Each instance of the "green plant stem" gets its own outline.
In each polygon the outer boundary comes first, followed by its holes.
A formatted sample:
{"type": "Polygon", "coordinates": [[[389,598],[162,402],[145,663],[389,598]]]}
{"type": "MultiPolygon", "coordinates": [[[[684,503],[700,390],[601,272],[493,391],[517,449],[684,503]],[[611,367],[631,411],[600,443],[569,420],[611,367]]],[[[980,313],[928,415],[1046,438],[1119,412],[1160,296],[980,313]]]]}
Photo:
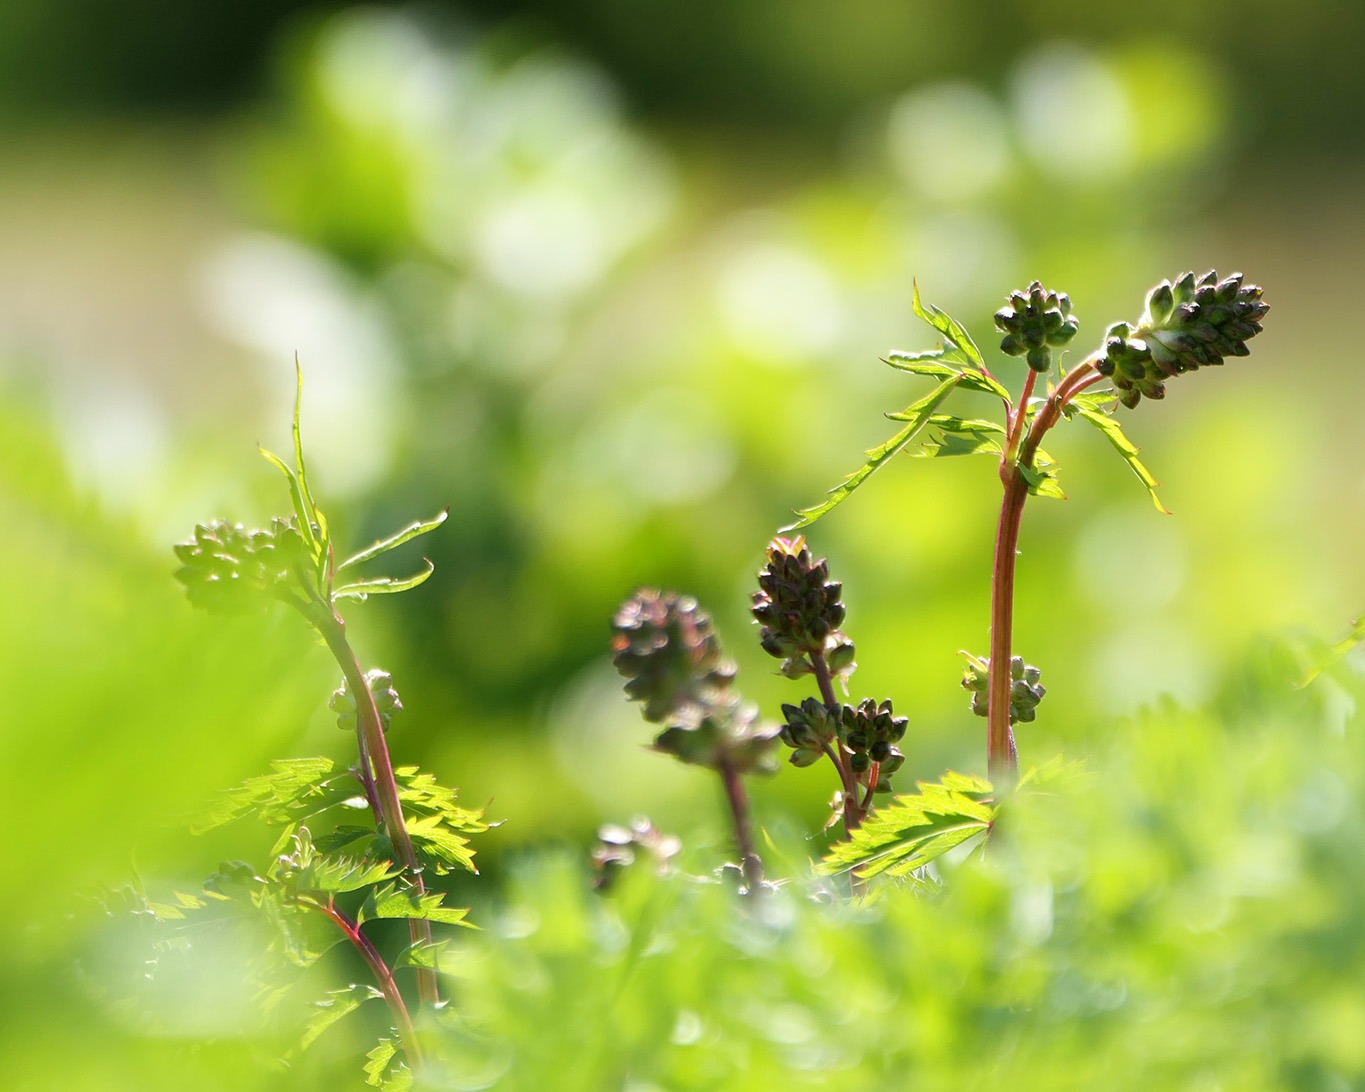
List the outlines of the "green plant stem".
{"type": "Polygon", "coordinates": [[[742,775],[727,755],[722,757],[717,767],[723,782],[732,818],[737,847],[741,860],[741,867],[749,894],[753,895],[761,891],[764,880],[762,862],[754,849],[749,821],[747,795],[744,789],[742,775]]]}
{"type": "MultiPolygon", "coordinates": [[[[860,827],[864,812],[859,808],[857,785],[851,771],[842,756],[840,746],[837,742],[825,744],[824,750],[836,767],[841,779],[845,828],[849,834],[860,827]]],[[[823,653],[817,651],[810,654],[810,661],[823,702],[831,709],[839,709],[840,703],[834,691],[832,677],[823,653]]]]}
{"type": "MultiPolygon", "coordinates": [[[[341,668],[348,687],[355,701],[360,735],[363,745],[361,764],[370,767],[379,811],[376,820],[388,835],[402,866],[406,869],[415,894],[419,896],[425,893],[420,867],[404,818],[397,784],[381,720],[362,669],[346,637],[344,621],[333,607],[318,609],[311,619],[341,668]]],[[[430,968],[416,968],[419,999],[425,1003],[434,1004],[439,1001],[439,989],[435,971],[430,968]]],[[[413,918],[409,923],[413,943],[432,943],[431,922],[413,918]]]]}
{"type": "Polygon", "coordinates": [[[1014,592],[1018,542],[1024,506],[1028,496],[1028,482],[1023,469],[1032,469],[1043,436],[1057,423],[1066,404],[1087,387],[1104,379],[1096,372],[1094,356],[1073,367],[1047,399],[1023,439],[1019,440],[1035,373],[1030,370],[1000,470],[1004,490],[998,522],[992,578],[991,635],[988,692],[988,770],[990,779],[1002,788],[1018,778],[1017,748],[1009,720],[1014,592]]]}
{"type": "Polygon", "coordinates": [[[358,924],[337,908],[330,897],[325,903],[308,899],[299,899],[300,903],[325,915],[342,931],[371,969],[388,1005],[410,1066],[415,1070],[421,1069],[423,1057],[419,1040],[406,1005],[388,965],[358,924]]]}

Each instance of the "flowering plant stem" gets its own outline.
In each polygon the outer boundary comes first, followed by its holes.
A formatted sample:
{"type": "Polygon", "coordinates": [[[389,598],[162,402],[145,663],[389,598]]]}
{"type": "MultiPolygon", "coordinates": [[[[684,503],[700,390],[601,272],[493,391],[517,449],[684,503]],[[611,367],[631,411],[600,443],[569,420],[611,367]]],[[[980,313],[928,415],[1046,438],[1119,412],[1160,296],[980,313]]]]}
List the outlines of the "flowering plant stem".
{"type": "Polygon", "coordinates": [[[748,800],[743,784],[743,773],[727,756],[719,762],[717,768],[724,785],[728,805],[730,809],[746,890],[750,894],[755,894],[762,890],[764,875],[761,859],[754,848],[749,817],[748,800]]]}
{"type": "Polygon", "coordinates": [[[1003,494],[998,524],[993,562],[988,703],[988,769],[991,780],[999,787],[1015,782],[1018,775],[1018,754],[1010,722],[1010,701],[1014,586],[1019,536],[1024,506],[1030,491],[1027,471],[1032,471],[1043,436],[1057,423],[1066,405],[1079,393],[1105,378],[1095,368],[1097,357],[1090,357],[1071,369],[1048,397],[1026,430],[1029,402],[1037,373],[1030,369],[1016,409],[1000,466],[1003,494]]]}
{"type": "MultiPolygon", "coordinates": [[[[420,867],[404,818],[398,789],[384,731],[374,699],[358,660],[347,639],[345,622],[334,608],[321,605],[309,614],[309,620],[318,631],[342,670],[348,690],[355,699],[358,725],[359,772],[378,825],[387,833],[399,861],[407,871],[414,893],[419,896],[425,893],[420,867]]],[[[434,969],[419,967],[416,971],[419,998],[425,1004],[435,1004],[440,1000],[437,979],[434,969]]],[[[431,922],[421,919],[409,919],[413,944],[432,944],[431,922]]]]}
{"type": "MultiPolygon", "coordinates": [[[[875,780],[870,782],[866,801],[860,807],[857,782],[842,752],[842,746],[837,742],[825,744],[824,750],[834,764],[841,778],[844,822],[846,832],[850,833],[859,827],[870,805],[875,780]]],[[[839,709],[841,704],[834,690],[831,673],[822,651],[811,652],[809,658],[822,700],[829,709],[839,709]]]]}
{"type": "Polygon", "coordinates": [[[325,902],[301,898],[300,904],[320,912],[341,930],[369,967],[379,985],[392,1016],[406,1056],[413,1069],[420,1069],[422,1064],[422,1052],[420,1043],[405,1002],[389,967],[374,945],[364,933],[358,923],[336,907],[330,895],[325,902]]]}

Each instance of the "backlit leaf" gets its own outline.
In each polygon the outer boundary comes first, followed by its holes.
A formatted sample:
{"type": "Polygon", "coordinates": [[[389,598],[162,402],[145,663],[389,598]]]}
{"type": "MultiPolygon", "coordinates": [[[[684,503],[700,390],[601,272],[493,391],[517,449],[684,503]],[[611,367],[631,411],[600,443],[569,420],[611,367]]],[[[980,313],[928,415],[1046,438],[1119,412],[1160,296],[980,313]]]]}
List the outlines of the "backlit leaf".
{"type": "Polygon", "coordinates": [[[798,520],[781,529],[785,532],[799,529],[810,525],[844,501],[872,474],[908,445],[927,425],[934,412],[962,380],[965,373],[956,372],[947,378],[929,395],[891,418],[905,422],[905,426],[886,442],[865,452],[869,461],[846,477],[840,484],[829,491],[828,499],[818,505],[797,512],[798,520]]]}
{"type": "MultiPolygon", "coordinates": [[[[1170,514],[1161,502],[1156,490],[1158,482],[1138,458],[1138,449],[1126,436],[1117,420],[1102,408],[1095,399],[1080,396],[1064,407],[1064,412],[1069,417],[1078,415],[1099,430],[1111,444],[1146,488],[1155,507],[1163,514],[1170,514]]],[[[1113,402],[1111,397],[1107,403],[1112,408],[1113,402]]]]}
{"type": "Polygon", "coordinates": [[[848,840],[833,847],[816,869],[824,875],[854,872],[863,878],[885,873],[904,876],[961,844],[987,832],[996,814],[991,783],[982,778],[948,771],[938,783],[919,782],[916,794],[897,796],[893,803],[874,810],[848,840]]]}

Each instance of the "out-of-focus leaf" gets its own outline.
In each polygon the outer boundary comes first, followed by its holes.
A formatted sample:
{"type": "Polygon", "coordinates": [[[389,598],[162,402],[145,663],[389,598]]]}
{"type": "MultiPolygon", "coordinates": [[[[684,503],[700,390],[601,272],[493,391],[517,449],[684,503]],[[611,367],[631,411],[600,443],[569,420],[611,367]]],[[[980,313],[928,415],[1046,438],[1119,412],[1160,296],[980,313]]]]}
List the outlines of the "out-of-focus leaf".
{"type": "Polygon", "coordinates": [[[449,944],[449,939],[434,942],[421,941],[410,945],[399,953],[392,962],[392,969],[396,970],[408,967],[440,970],[440,955],[449,944]]]}
{"type": "Polygon", "coordinates": [[[325,756],[278,760],[271,762],[273,773],[248,779],[239,786],[223,793],[218,800],[192,822],[191,832],[202,833],[224,825],[253,811],[266,823],[288,822],[342,802],[355,794],[357,785],[347,777],[331,779],[336,764],[325,756]]]}
{"type": "Polygon", "coordinates": [[[864,878],[884,873],[903,876],[988,830],[997,810],[990,799],[994,788],[983,778],[950,771],[937,783],[918,782],[918,793],[896,797],[894,802],[873,812],[849,840],[835,845],[818,866],[818,871],[828,875],[853,871],[864,878]]]}
{"type": "Polygon", "coordinates": [[[424,558],[425,569],[411,577],[403,578],[380,577],[351,583],[338,588],[334,593],[334,598],[352,598],[362,601],[370,595],[400,593],[416,587],[425,582],[434,573],[434,566],[430,560],[424,558]]]}
{"type": "Polygon", "coordinates": [[[450,514],[448,507],[430,519],[423,521],[414,521],[396,533],[371,545],[348,558],[337,566],[337,572],[363,563],[398,547],[415,538],[435,530],[445,522],[450,514]]]}
{"type": "Polygon", "coordinates": [[[797,511],[798,520],[781,529],[785,532],[800,529],[810,525],[848,498],[866,479],[910,443],[928,423],[934,412],[962,380],[964,373],[956,372],[947,378],[930,394],[898,414],[887,416],[907,423],[904,427],[886,442],[865,452],[869,461],[846,477],[840,484],[829,491],[828,499],[818,505],[797,511]]]}
{"type": "Polygon", "coordinates": [[[396,1039],[384,1038],[366,1055],[367,1061],[362,1071],[366,1074],[366,1083],[385,1092],[405,1092],[412,1087],[413,1074],[406,1064],[398,1059],[399,1047],[396,1039]]]}
{"type": "Polygon", "coordinates": [[[306,1022],[298,1045],[300,1050],[306,1050],[329,1027],[370,1000],[383,998],[382,991],[366,984],[352,984],[346,988],[330,991],[326,1000],[312,1003],[314,1013],[306,1022]]]}

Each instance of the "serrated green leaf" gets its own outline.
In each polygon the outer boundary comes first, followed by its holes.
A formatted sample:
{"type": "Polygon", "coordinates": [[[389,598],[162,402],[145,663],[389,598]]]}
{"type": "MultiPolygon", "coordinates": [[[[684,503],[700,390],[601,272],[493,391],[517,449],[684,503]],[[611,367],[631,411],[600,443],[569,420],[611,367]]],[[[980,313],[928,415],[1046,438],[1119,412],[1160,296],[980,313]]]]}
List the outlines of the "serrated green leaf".
{"type": "Polygon", "coordinates": [[[494,825],[489,823],[481,810],[463,808],[457,804],[457,791],[439,783],[433,775],[422,771],[415,765],[395,767],[394,775],[399,788],[400,800],[410,812],[426,815],[440,815],[448,827],[466,834],[484,833],[494,825]]]}
{"type": "Polygon", "coordinates": [[[313,757],[272,761],[273,773],[248,779],[239,786],[221,794],[218,800],[191,823],[192,833],[202,833],[224,825],[250,812],[266,823],[292,822],[354,796],[356,784],[348,778],[329,779],[335,769],[333,760],[323,757],[313,757]]]}
{"type": "Polygon", "coordinates": [[[1159,484],[1138,458],[1138,449],[1126,436],[1117,420],[1088,400],[1077,398],[1063,408],[1068,417],[1078,415],[1100,431],[1124,460],[1137,478],[1146,488],[1155,507],[1163,514],[1171,514],[1161,502],[1156,490],[1159,484]]]}
{"type": "Polygon", "coordinates": [[[441,814],[422,817],[408,817],[405,824],[417,852],[436,873],[444,875],[457,868],[477,874],[478,870],[473,862],[474,851],[468,848],[470,840],[451,829],[441,814]]]}
{"type": "Polygon", "coordinates": [[[979,777],[949,772],[937,783],[918,782],[918,793],[896,797],[893,803],[874,811],[847,841],[833,847],[816,869],[826,875],[853,871],[865,878],[884,872],[897,876],[914,871],[951,849],[987,832],[996,814],[990,783],[979,777]]]}
{"type": "Polygon", "coordinates": [[[962,353],[955,349],[939,349],[916,353],[892,351],[884,358],[884,362],[894,368],[908,373],[941,379],[957,374],[962,374],[962,389],[995,395],[1009,402],[1009,392],[989,374],[971,368],[970,363],[962,353]]]}
{"type": "Polygon", "coordinates": [[[351,598],[363,600],[370,595],[385,594],[395,594],[415,588],[426,581],[434,571],[434,566],[429,559],[423,558],[426,569],[410,577],[404,578],[379,577],[350,583],[339,588],[334,592],[334,598],[351,598]]]}
{"type": "Polygon", "coordinates": [[[960,455],[983,454],[998,456],[1003,452],[1002,443],[996,438],[1005,436],[1005,429],[997,423],[986,420],[965,419],[948,415],[934,414],[929,421],[930,435],[917,449],[908,453],[915,457],[948,457],[960,455]]]}
{"type": "Polygon", "coordinates": [[[441,905],[444,895],[438,892],[418,894],[409,890],[398,888],[396,884],[391,883],[371,891],[357,915],[357,925],[373,919],[394,919],[425,920],[447,924],[473,926],[464,920],[468,913],[467,909],[445,907],[441,905]]]}
{"type": "Polygon", "coordinates": [[[957,372],[942,381],[934,391],[894,417],[905,422],[905,426],[886,442],[865,452],[869,459],[863,466],[849,475],[837,486],[830,490],[828,499],[818,505],[797,511],[798,520],[780,530],[784,532],[800,529],[810,525],[848,498],[867,478],[908,445],[928,423],[934,412],[962,380],[965,373],[957,372]]]}
{"type": "Polygon", "coordinates": [[[421,968],[440,971],[440,955],[450,943],[449,938],[435,942],[419,941],[402,950],[394,960],[391,967],[395,971],[406,967],[421,968]]]}
{"type": "Polygon", "coordinates": [[[435,530],[445,522],[450,514],[448,507],[429,520],[413,522],[394,534],[373,544],[348,558],[337,566],[337,572],[361,564],[398,547],[415,538],[435,530]]]}
{"type": "Polygon", "coordinates": [[[353,984],[346,988],[330,991],[326,1000],[312,1003],[311,1007],[315,1010],[306,1022],[298,1045],[300,1050],[306,1050],[332,1025],[370,1000],[383,998],[382,992],[374,987],[364,984],[353,984]]]}
{"type": "Polygon", "coordinates": [[[1029,494],[1063,500],[1067,499],[1057,476],[1056,464],[1044,451],[1039,450],[1035,453],[1032,465],[1028,467],[1022,463],[1018,464],[1020,471],[1027,482],[1029,494]]]}
{"type": "Polygon", "coordinates": [[[404,1092],[412,1087],[413,1076],[411,1071],[405,1063],[398,1059],[399,1049],[398,1041],[387,1037],[380,1040],[378,1045],[366,1054],[367,1061],[363,1068],[366,1078],[366,1083],[373,1087],[381,1088],[385,1092],[404,1092]]]}
{"type": "Polygon", "coordinates": [[[389,860],[378,861],[315,853],[304,866],[288,874],[288,882],[298,891],[329,893],[333,894],[354,891],[393,879],[399,872],[389,860]]]}
{"type": "Polygon", "coordinates": [[[985,362],[978,348],[964,327],[945,312],[933,305],[923,305],[918,289],[917,282],[912,282],[912,302],[915,313],[941,333],[948,341],[964,355],[969,363],[980,372],[985,372],[985,362]]]}

